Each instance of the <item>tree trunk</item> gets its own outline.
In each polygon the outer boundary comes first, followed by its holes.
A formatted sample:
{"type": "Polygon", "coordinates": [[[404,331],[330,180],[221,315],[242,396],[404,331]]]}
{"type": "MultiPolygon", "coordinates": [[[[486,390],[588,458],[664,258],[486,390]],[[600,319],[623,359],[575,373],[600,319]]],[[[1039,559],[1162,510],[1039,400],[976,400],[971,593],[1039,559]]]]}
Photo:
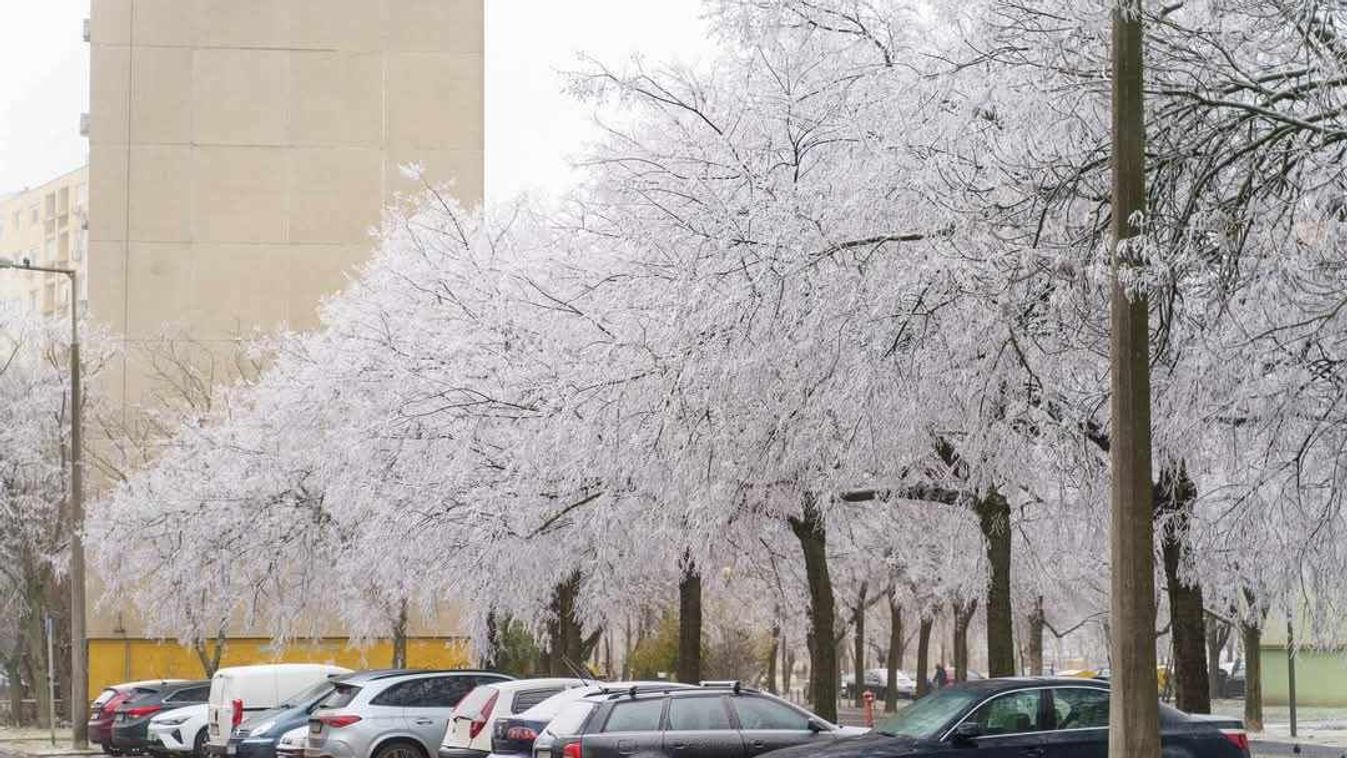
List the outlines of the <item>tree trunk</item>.
{"type": "Polygon", "coordinates": [[[226,626],[222,624],[217,630],[212,649],[208,651],[205,640],[200,640],[194,643],[193,647],[203,671],[205,679],[210,679],[219,668],[226,641],[226,626]]]}
{"type": "Polygon", "coordinates": [[[1028,625],[1027,668],[1031,676],[1042,676],[1044,669],[1043,662],[1045,618],[1042,596],[1037,596],[1034,607],[1028,618],[1028,625]]]}
{"type": "Polygon", "coordinates": [[[918,638],[918,645],[916,667],[916,697],[920,698],[929,692],[930,687],[928,663],[931,633],[934,621],[931,617],[923,615],[920,622],[918,638]]]}
{"type": "Polygon", "coordinates": [[[46,596],[43,587],[37,582],[30,582],[27,588],[27,611],[22,627],[23,644],[26,649],[27,677],[30,687],[30,692],[35,702],[36,710],[34,723],[44,727],[50,726],[50,713],[51,695],[48,679],[48,663],[44,622],[46,596]]]}
{"type": "Polygon", "coordinates": [[[630,662],[633,649],[632,628],[630,616],[625,618],[624,641],[624,652],[622,664],[622,679],[625,681],[631,681],[631,669],[630,662]]]}
{"type": "Polygon", "coordinates": [[[1145,117],[1143,97],[1143,34],[1139,0],[1112,4],[1112,160],[1113,180],[1111,214],[1113,243],[1110,311],[1111,413],[1111,654],[1112,668],[1109,741],[1109,758],[1161,758],[1156,674],[1151,447],[1148,298],[1144,292],[1128,293],[1120,274],[1139,264],[1139,253],[1123,245],[1124,241],[1143,234],[1136,222],[1145,211],[1145,117]]]}
{"type": "Polygon", "coordinates": [[[854,663],[854,681],[853,706],[858,707],[863,707],[866,681],[865,676],[865,623],[867,592],[867,584],[863,581],[860,587],[856,606],[853,611],[854,645],[853,653],[854,663]]]}
{"type": "Polygon", "coordinates": [[[1207,622],[1206,654],[1209,698],[1213,701],[1222,698],[1225,694],[1223,684],[1224,680],[1220,666],[1221,654],[1229,641],[1232,630],[1231,625],[1214,617],[1210,617],[1207,622]]]}
{"type": "Polygon", "coordinates": [[[781,630],[779,625],[774,624],[770,629],[771,642],[769,652],[767,657],[765,678],[767,691],[771,694],[776,695],[780,694],[777,685],[777,657],[780,644],[781,630]]]}
{"type": "Polygon", "coordinates": [[[546,659],[546,671],[553,676],[575,676],[585,659],[584,641],[581,637],[581,628],[576,616],[575,604],[581,581],[580,572],[575,572],[557,586],[554,592],[550,619],[548,623],[549,643],[546,659]]]}
{"type": "Polygon", "coordinates": [[[791,693],[792,678],[795,661],[795,656],[793,652],[787,644],[785,636],[783,632],[781,641],[782,655],[782,693],[789,697],[791,693]]]}
{"type": "Polygon", "coordinates": [[[1243,640],[1245,664],[1245,686],[1244,721],[1247,729],[1258,733],[1264,730],[1261,667],[1261,625],[1245,622],[1241,626],[1243,640]]]}
{"type": "Polygon", "coordinates": [[[890,622],[889,648],[887,652],[886,669],[886,683],[885,712],[897,712],[897,672],[901,669],[903,656],[903,633],[901,609],[892,591],[889,598],[890,622]]]}
{"type": "Polygon", "coordinates": [[[702,680],[701,654],[702,608],[701,577],[692,561],[685,555],[682,577],[679,586],[679,644],[677,656],[677,678],[680,683],[697,684],[702,680]]]}
{"type": "Polygon", "coordinates": [[[976,600],[956,601],[952,604],[953,618],[953,663],[954,667],[953,682],[967,682],[967,675],[969,655],[968,642],[967,638],[969,625],[978,605],[976,600]]]}
{"type": "Polygon", "coordinates": [[[826,720],[835,722],[837,710],[837,658],[834,632],[835,622],[835,600],[827,563],[826,546],[826,531],[823,514],[819,510],[812,496],[806,496],[803,503],[801,517],[790,517],[789,523],[801,545],[804,555],[810,599],[809,616],[810,628],[809,641],[810,663],[810,701],[816,713],[826,720]]]}
{"type": "Polygon", "coordinates": [[[392,668],[399,669],[407,667],[407,634],[408,618],[406,601],[402,600],[399,606],[399,610],[392,629],[392,668]]]}
{"type": "Polygon", "coordinates": [[[8,694],[10,713],[9,723],[14,726],[20,726],[23,709],[24,689],[20,664],[21,652],[16,650],[5,660],[5,674],[9,684],[8,694]]]}
{"type": "Polygon", "coordinates": [[[1015,672],[1015,654],[1011,592],[1012,535],[1010,528],[1010,509],[1007,499],[993,488],[975,502],[974,507],[983,537],[989,568],[986,611],[987,653],[988,677],[1014,676],[1015,672]]]}
{"type": "Polygon", "coordinates": [[[1182,710],[1193,713],[1211,713],[1210,678],[1216,674],[1208,670],[1206,655],[1206,639],[1204,603],[1200,583],[1186,584],[1180,575],[1188,550],[1187,536],[1193,502],[1196,496],[1196,486],[1188,476],[1184,464],[1166,466],[1154,486],[1156,513],[1163,517],[1164,527],[1160,538],[1170,610],[1171,628],[1173,642],[1175,706],[1182,710]]]}

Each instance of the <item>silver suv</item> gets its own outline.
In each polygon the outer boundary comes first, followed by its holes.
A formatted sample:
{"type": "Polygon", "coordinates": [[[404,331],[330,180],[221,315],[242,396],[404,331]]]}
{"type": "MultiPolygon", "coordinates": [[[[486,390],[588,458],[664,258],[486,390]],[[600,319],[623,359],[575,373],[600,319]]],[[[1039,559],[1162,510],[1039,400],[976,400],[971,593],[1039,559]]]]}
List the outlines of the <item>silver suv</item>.
{"type": "Polygon", "coordinates": [[[317,705],[310,719],[304,758],[430,758],[435,757],[454,706],[477,685],[512,679],[506,675],[481,671],[380,671],[349,675],[338,682],[333,692],[317,705]]]}

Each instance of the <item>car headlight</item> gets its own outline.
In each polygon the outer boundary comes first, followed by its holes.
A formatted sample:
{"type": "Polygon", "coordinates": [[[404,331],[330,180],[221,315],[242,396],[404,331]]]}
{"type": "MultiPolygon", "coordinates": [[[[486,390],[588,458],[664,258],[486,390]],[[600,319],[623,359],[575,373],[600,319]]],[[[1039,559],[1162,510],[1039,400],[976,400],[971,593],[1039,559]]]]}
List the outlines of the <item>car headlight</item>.
{"type": "Polygon", "coordinates": [[[273,719],[260,724],[255,727],[249,728],[248,733],[248,737],[259,737],[264,736],[275,726],[276,722],[273,719]]]}

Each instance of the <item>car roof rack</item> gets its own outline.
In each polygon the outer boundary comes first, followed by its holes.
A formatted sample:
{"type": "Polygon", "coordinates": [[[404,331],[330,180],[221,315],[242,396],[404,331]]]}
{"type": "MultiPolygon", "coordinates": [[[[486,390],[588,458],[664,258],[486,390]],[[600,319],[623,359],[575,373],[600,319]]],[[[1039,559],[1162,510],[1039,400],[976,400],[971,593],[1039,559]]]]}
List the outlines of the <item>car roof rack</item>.
{"type": "Polygon", "coordinates": [[[705,688],[730,688],[736,695],[740,692],[742,688],[740,680],[704,680],[699,682],[699,686],[705,688]]]}
{"type": "Polygon", "coordinates": [[[600,690],[602,694],[608,694],[621,693],[633,698],[640,694],[661,694],[688,688],[684,685],[672,682],[667,684],[650,684],[640,685],[634,684],[627,687],[604,687],[600,690]]]}

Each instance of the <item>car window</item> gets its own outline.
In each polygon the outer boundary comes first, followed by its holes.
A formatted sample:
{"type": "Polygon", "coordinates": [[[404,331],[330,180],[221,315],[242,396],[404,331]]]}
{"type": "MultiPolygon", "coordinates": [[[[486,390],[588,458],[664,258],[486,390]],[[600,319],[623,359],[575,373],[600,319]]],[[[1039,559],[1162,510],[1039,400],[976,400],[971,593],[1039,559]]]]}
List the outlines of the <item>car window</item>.
{"type": "Polygon", "coordinates": [[[1065,687],[1053,689],[1053,702],[1056,719],[1055,729],[1082,729],[1107,727],[1109,722],[1109,699],[1108,692],[1100,689],[1077,687],[1065,687]]]}
{"type": "Polygon", "coordinates": [[[455,676],[448,677],[438,677],[428,680],[424,703],[420,703],[420,707],[431,707],[452,708],[458,705],[469,692],[473,690],[477,680],[471,677],[455,676]]]}
{"type": "Polygon", "coordinates": [[[796,730],[803,731],[809,729],[809,720],[807,716],[791,707],[762,697],[742,696],[730,700],[739,719],[740,728],[746,730],[796,730]]]}
{"type": "Polygon", "coordinates": [[[202,703],[206,702],[209,692],[209,686],[196,687],[186,688],[173,693],[164,699],[166,702],[179,703],[202,703]]]}
{"type": "Polygon", "coordinates": [[[335,709],[347,707],[354,700],[361,690],[361,687],[348,684],[338,684],[331,693],[320,701],[316,709],[335,709]]]}
{"type": "Polygon", "coordinates": [[[985,734],[992,735],[1032,732],[1041,730],[1041,690],[1028,690],[1001,695],[982,705],[968,717],[967,722],[980,724],[985,734]]]}
{"type": "Polygon", "coordinates": [[[669,730],[682,731],[728,730],[732,728],[721,697],[685,697],[671,699],[669,706],[669,730]]]}
{"type": "Polygon", "coordinates": [[[561,691],[562,687],[548,687],[550,688],[517,691],[514,695],[511,707],[511,714],[519,714],[529,709],[561,691]]]}
{"type": "Polygon", "coordinates": [[[419,678],[392,684],[385,690],[377,695],[370,701],[372,705],[404,707],[433,707],[439,699],[437,695],[440,683],[437,678],[419,678]]]}
{"type": "Polygon", "coordinates": [[[659,731],[665,698],[647,699],[648,700],[620,701],[614,704],[602,731],[607,732],[644,732],[659,731]]]}
{"type": "Polygon", "coordinates": [[[462,715],[474,718],[481,712],[487,702],[497,691],[492,687],[484,684],[471,689],[465,696],[461,698],[456,707],[454,713],[456,717],[462,715]]]}

